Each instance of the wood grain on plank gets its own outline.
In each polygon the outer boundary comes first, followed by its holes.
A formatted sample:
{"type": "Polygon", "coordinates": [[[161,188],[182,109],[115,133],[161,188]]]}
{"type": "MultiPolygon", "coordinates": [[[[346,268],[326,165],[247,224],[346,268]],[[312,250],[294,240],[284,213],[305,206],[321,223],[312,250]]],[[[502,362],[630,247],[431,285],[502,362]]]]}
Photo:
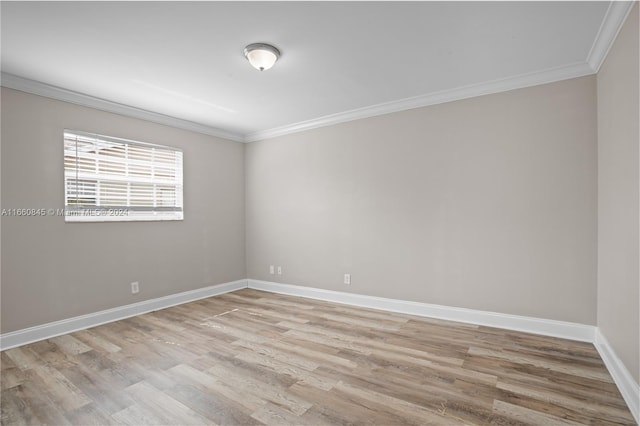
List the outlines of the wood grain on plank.
{"type": "Polygon", "coordinates": [[[586,424],[633,425],[634,420],[593,345],[584,343],[487,327],[412,316],[244,289],[38,342],[1,352],[1,424],[213,424],[321,425],[325,424],[494,425],[586,424]]]}

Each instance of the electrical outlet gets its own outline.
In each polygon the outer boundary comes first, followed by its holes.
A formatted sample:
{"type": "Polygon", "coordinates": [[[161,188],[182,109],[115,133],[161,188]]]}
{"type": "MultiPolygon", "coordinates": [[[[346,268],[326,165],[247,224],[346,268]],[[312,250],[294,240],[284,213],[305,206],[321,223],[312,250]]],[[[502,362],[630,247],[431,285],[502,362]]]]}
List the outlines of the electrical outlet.
{"type": "Polygon", "coordinates": [[[277,273],[278,275],[282,275],[282,268],[283,267],[279,266],[277,268],[277,273]]]}
{"type": "Polygon", "coordinates": [[[136,294],[139,293],[139,282],[132,282],[131,285],[131,292],[132,294],[136,294]]]}
{"type": "Polygon", "coordinates": [[[350,285],[351,283],[351,275],[349,274],[344,274],[344,284],[350,285]]]}
{"type": "Polygon", "coordinates": [[[270,265],[269,270],[270,274],[272,274],[273,276],[274,272],[274,265],[270,265]]]}

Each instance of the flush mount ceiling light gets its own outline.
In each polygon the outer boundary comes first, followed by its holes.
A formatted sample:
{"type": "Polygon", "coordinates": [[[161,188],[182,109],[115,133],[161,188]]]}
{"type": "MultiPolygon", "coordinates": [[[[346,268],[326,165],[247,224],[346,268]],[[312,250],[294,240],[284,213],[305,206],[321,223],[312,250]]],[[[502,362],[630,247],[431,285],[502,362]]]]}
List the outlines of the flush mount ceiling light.
{"type": "Polygon", "coordinates": [[[245,47],[244,51],[244,55],[253,67],[261,71],[268,70],[273,66],[280,56],[280,51],[275,47],[271,45],[263,43],[254,43],[245,47]]]}

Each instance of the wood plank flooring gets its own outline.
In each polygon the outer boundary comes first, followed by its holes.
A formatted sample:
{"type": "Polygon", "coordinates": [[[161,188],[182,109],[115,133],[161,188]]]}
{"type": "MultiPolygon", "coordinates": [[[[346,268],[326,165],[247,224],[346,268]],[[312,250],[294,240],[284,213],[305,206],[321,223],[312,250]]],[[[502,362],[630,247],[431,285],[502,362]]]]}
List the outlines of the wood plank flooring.
{"type": "Polygon", "coordinates": [[[1,352],[1,423],[6,425],[23,424],[136,424],[295,425],[300,424],[459,425],[636,424],[592,344],[360,308],[245,289],[1,352]]]}

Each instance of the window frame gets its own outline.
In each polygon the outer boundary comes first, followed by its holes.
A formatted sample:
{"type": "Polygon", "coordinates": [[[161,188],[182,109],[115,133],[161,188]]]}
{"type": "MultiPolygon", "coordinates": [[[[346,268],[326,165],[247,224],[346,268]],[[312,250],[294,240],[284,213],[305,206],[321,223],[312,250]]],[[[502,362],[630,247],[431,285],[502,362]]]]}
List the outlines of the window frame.
{"type": "MultiPolygon", "coordinates": [[[[151,143],[65,128],[63,132],[63,167],[64,217],[65,223],[99,222],[178,221],[184,220],[184,153],[181,148],[151,143]],[[101,154],[106,158],[101,158],[99,153],[94,154],[96,171],[92,177],[79,177],[79,165],[82,161],[78,153],[78,142],[82,138],[88,143],[93,143],[97,146],[101,144],[124,147],[123,154],[110,159],[107,155],[101,154]],[[100,206],[101,187],[126,184],[126,202],[110,205],[100,206]],[[94,185],[93,193],[86,197],[89,201],[93,196],[93,204],[80,205],[77,201],[82,198],[77,191],[74,198],[70,197],[69,184],[77,187],[94,185]],[[125,172],[99,173],[100,162],[120,163],[125,172]],[[158,205],[157,198],[162,189],[158,186],[168,187],[171,192],[170,199],[173,205],[165,206],[158,205]],[[137,185],[143,193],[140,197],[142,202],[152,201],[153,205],[131,205],[131,197],[135,190],[131,185],[137,185]],[[171,162],[163,162],[155,157],[155,149],[173,156],[175,164],[171,167],[171,162]],[[152,171],[148,174],[138,173],[138,177],[132,177],[131,168],[137,166],[146,166],[152,171]],[[155,173],[156,167],[172,173],[167,179],[157,179],[155,173]],[[69,156],[68,141],[73,142],[75,137],[75,155],[69,156]],[[136,159],[131,158],[136,150],[140,153],[149,150],[146,156],[136,159]],[[75,165],[75,178],[70,175],[74,170],[69,168],[67,164],[69,157],[75,165]],[[134,152],[130,152],[131,146],[134,152]],[[70,202],[75,199],[76,203],[70,202]]],[[[110,194],[103,197],[114,201],[117,196],[110,194]]]]}

